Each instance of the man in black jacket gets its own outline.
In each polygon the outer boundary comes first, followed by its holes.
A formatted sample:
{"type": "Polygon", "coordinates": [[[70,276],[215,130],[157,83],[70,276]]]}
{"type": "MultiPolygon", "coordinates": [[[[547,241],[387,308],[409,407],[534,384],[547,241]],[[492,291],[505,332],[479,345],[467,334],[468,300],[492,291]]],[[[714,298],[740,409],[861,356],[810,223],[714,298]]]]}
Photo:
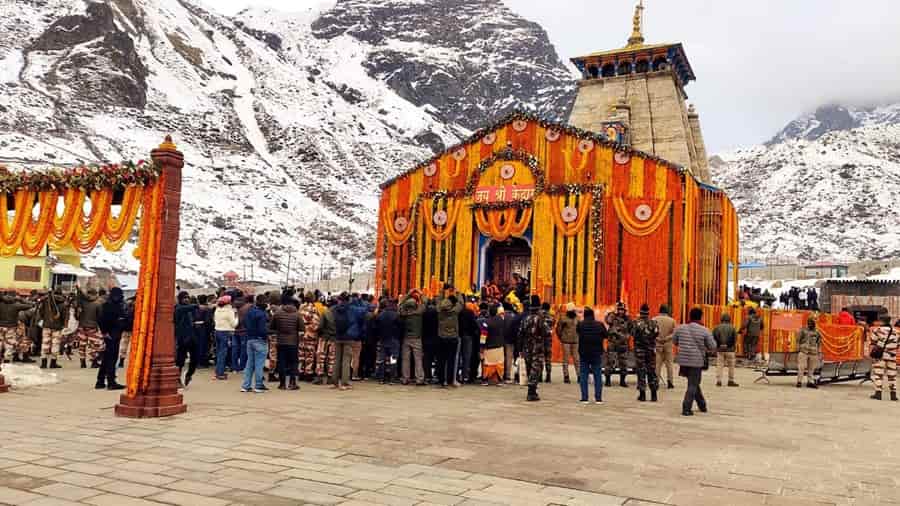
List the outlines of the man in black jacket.
{"type": "Polygon", "coordinates": [[[381,308],[373,323],[373,333],[381,345],[378,361],[381,370],[376,372],[376,376],[381,375],[381,384],[389,384],[393,378],[397,378],[396,368],[401,340],[404,334],[404,325],[398,314],[396,302],[392,300],[382,301],[381,308]]]}
{"type": "Polygon", "coordinates": [[[479,339],[480,333],[479,327],[477,321],[477,316],[468,305],[464,305],[458,316],[458,322],[461,341],[461,355],[460,359],[461,377],[461,383],[471,383],[473,379],[474,375],[472,368],[472,359],[473,349],[478,349],[474,343],[476,339],[479,339]]]}
{"type": "Polygon", "coordinates": [[[433,384],[438,382],[434,374],[434,367],[437,356],[438,322],[438,312],[434,301],[428,301],[422,318],[423,332],[422,338],[424,374],[426,382],[433,384]]]}
{"type": "Polygon", "coordinates": [[[197,319],[198,305],[190,303],[190,295],[186,292],[180,292],[174,312],[174,328],[176,344],[176,353],[175,362],[179,370],[179,384],[184,387],[189,384],[196,369],[198,358],[196,347],[196,341],[194,325],[197,319]],[[191,355],[187,373],[182,382],[181,373],[188,355],[191,355]]]}
{"type": "Polygon", "coordinates": [[[104,340],[104,348],[100,367],[97,374],[96,389],[120,390],[126,388],[116,382],[116,366],[118,359],[120,342],[123,331],[131,330],[131,318],[126,311],[122,289],[116,287],[111,289],[109,295],[101,307],[98,324],[104,340]]]}

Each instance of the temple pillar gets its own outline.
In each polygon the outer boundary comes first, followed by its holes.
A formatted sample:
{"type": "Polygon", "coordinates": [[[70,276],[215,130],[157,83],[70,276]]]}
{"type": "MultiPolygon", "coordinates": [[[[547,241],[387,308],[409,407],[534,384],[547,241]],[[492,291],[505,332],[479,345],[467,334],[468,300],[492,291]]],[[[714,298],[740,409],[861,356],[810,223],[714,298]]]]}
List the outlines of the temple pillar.
{"type": "Polygon", "coordinates": [[[159,260],[156,272],[158,286],[154,313],[155,323],[152,334],[145,337],[152,345],[150,361],[142,364],[142,372],[149,368],[149,381],[145,388],[138,388],[134,395],[123,394],[115,408],[116,416],[137,418],[169,416],[184,413],[187,409],[182,396],[178,391],[179,371],[175,365],[174,356],[175,349],[173,316],[175,301],[175,272],[180,220],[179,216],[182,180],[183,156],[167,135],[165,143],[151,152],[152,160],[161,167],[164,175],[163,201],[159,247],[159,260]]]}

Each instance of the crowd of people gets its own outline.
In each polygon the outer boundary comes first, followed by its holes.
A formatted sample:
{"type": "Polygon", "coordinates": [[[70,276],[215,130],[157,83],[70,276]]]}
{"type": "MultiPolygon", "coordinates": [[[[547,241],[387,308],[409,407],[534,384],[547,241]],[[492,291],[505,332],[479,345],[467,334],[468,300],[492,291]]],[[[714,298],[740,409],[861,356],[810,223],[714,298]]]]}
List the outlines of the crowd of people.
{"type": "MultiPolygon", "coordinates": [[[[682,413],[690,417],[694,403],[702,413],[708,409],[700,385],[702,373],[716,359],[716,386],[735,387],[736,345],[742,339],[748,361],[759,360],[758,343],[763,331],[763,318],[752,308],[740,329],[734,327],[727,313],[711,331],[702,324],[702,309],[691,309],[687,323],[678,325],[665,304],[652,319],[646,303],[634,319],[623,302],[607,315],[596,314],[594,309],[569,303],[557,313],[536,295],[519,297],[517,286],[504,293],[487,287],[479,296],[462,296],[447,284],[439,296],[428,298],[415,289],[398,298],[342,293],[334,296],[291,288],[255,295],[222,288],[214,295],[191,296],[180,291],[174,311],[176,360],[183,388],[190,384],[198,368],[207,368],[213,356],[214,379],[225,380],[229,373],[243,374],[242,392],[268,391],[267,382],[277,382],[280,390],[299,390],[303,381],[342,390],[351,389],[354,381],[371,378],[386,384],[437,385],[449,389],[472,383],[500,386],[517,382],[528,386],[526,400],[539,401],[538,384],[552,382],[551,353],[554,332],[561,345],[563,383],[571,383],[570,366],[573,362],[582,402],[589,403],[589,384],[594,384],[594,402],[603,403],[603,387],[626,386],[629,372],[637,375],[638,401],[657,402],[663,372],[667,389],[674,389],[673,364],[678,363],[678,374],[688,379],[682,413]],[[628,365],[628,353],[633,351],[634,365],[628,365]]],[[[92,290],[71,294],[35,292],[25,299],[6,292],[0,299],[0,343],[5,361],[35,362],[30,355],[39,355],[41,368],[59,368],[60,354],[79,355],[81,368],[98,368],[96,388],[121,389],[114,377],[125,356],[133,312],[132,301],[125,301],[121,289],[115,288],[108,293],[92,290]]],[[[891,400],[896,400],[896,357],[900,327],[886,319],[864,325],[873,365],[874,398],[880,399],[886,383],[891,400]]],[[[813,373],[818,369],[822,338],[812,315],[797,336],[799,354],[797,387],[817,388],[813,373]]]]}
{"type": "Polygon", "coordinates": [[[41,369],[60,369],[59,359],[64,355],[71,359],[76,353],[79,358],[81,368],[98,368],[96,385],[97,389],[119,390],[125,387],[116,381],[116,370],[124,361],[133,318],[133,299],[126,301],[121,288],[112,288],[107,295],[105,290],[90,289],[84,292],[79,289],[68,295],[57,289],[51,292],[33,291],[26,297],[20,297],[14,292],[7,292],[0,296],[0,356],[4,362],[34,363],[32,356],[39,356],[41,369]],[[124,337],[127,346],[120,346],[124,337]]]}

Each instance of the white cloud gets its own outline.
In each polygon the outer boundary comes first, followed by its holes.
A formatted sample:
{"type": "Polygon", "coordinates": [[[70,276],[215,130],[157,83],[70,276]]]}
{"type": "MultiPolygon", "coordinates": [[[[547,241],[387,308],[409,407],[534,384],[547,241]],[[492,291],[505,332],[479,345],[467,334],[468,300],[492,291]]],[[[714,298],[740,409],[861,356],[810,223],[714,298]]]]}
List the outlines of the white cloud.
{"type": "MultiPolygon", "coordinates": [[[[698,80],[686,88],[691,101],[697,105],[710,152],[762,142],[796,116],[828,101],[844,101],[861,104],[900,99],[900,42],[900,3],[895,0],[646,0],[645,33],[648,42],[683,42],[698,80]]],[[[629,34],[634,0],[503,0],[514,11],[544,26],[562,59],[595,51],[621,47],[629,34]]],[[[293,11],[309,10],[337,0],[255,0],[252,4],[293,11]]],[[[208,0],[216,9],[231,15],[252,2],[248,0],[208,0]]]]}

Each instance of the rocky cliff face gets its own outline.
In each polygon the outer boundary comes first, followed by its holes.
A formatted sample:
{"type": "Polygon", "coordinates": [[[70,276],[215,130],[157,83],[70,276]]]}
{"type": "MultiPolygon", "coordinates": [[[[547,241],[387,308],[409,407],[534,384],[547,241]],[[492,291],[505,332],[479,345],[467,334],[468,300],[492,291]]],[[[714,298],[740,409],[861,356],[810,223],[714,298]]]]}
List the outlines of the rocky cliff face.
{"type": "MultiPolygon", "coordinates": [[[[112,0],[104,2],[61,0],[10,0],[0,5],[0,163],[29,166],[142,158],[169,133],[186,155],[179,277],[197,282],[212,281],[223,272],[253,266],[257,278],[273,281],[285,278],[288,256],[293,256],[293,278],[304,279],[352,258],[364,266],[372,258],[378,184],[513,107],[530,105],[545,117],[565,117],[575,88],[543,31],[494,1],[432,0],[339,1],[328,11],[291,14],[251,9],[230,18],[211,13],[188,0],[112,0]]],[[[137,268],[128,251],[113,255],[99,251],[87,261],[125,271],[137,268]]]]}

